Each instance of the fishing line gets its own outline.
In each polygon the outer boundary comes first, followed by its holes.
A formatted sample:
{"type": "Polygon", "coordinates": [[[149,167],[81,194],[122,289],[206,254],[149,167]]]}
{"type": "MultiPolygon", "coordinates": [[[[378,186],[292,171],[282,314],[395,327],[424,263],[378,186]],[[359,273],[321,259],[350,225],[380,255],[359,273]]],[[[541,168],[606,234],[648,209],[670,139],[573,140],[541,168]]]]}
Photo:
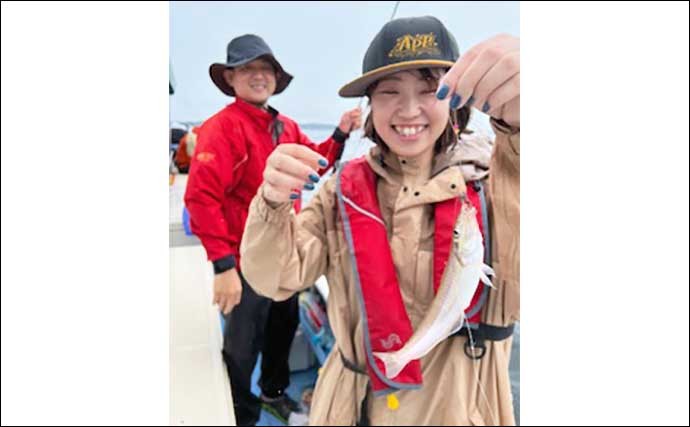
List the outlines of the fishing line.
{"type": "MultiPolygon", "coordinates": [[[[399,5],[401,1],[396,1],[394,7],[393,11],[389,19],[389,22],[393,20],[395,18],[399,5]]],[[[364,135],[364,129],[362,129],[359,138],[356,143],[357,146],[359,146],[363,143],[364,135]]],[[[361,96],[359,101],[358,104],[358,109],[362,110],[362,105],[364,101],[365,96],[361,96]]],[[[362,112],[362,118],[366,117],[363,110],[362,112]]],[[[362,125],[363,127],[363,122],[362,125]]]]}
{"type": "MultiPolygon", "coordinates": [[[[493,412],[493,409],[490,404],[487,395],[483,386],[480,381],[476,366],[479,360],[471,359],[473,373],[477,384],[486,404],[492,419],[493,425],[499,425],[497,422],[493,412]]],[[[468,333],[468,338],[472,354],[475,354],[474,340],[472,336],[471,328],[469,327],[469,323],[465,322],[468,333]]]]}

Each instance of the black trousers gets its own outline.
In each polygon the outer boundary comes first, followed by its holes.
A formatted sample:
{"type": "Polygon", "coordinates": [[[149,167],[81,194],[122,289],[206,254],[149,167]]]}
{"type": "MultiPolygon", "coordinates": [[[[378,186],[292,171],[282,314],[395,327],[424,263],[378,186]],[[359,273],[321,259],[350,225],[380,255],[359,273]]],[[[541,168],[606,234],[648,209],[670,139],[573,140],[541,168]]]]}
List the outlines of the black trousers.
{"type": "Polygon", "coordinates": [[[285,301],[275,302],[254,292],[241,274],[242,284],[242,295],[240,303],[225,318],[224,343],[223,354],[230,378],[234,409],[237,425],[255,425],[259,418],[261,409],[260,400],[251,393],[251,376],[260,351],[262,354],[261,375],[259,384],[263,393],[269,396],[275,396],[282,393],[288,387],[290,372],[288,362],[290,349],[299,320],[297,294],[285,301]]]}

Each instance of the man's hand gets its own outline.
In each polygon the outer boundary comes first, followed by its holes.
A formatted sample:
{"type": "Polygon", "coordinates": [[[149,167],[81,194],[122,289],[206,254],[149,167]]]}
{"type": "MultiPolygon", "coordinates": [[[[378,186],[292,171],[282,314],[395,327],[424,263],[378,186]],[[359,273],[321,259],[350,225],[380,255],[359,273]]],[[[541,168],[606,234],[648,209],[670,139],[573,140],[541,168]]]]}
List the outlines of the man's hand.
{"type": "Polygon", "coordinates": [[[240,303],[242,291],[242,286],[240,277],[236,269],[233,268],[222,273],[215,275],[214,282],[214,289],[213,304],[217,304],[223,314],[227,314],[232,310],[234,306],[240,303]]]}
{"type": "Polygon", "coordinates": [[[352,131],[361,127],[361,115],[362,113],[360,108],[355,108],[355,109],[347,111],[343,114],[339,123],[338,127],[343,133],[348,134],[352,131]]]}

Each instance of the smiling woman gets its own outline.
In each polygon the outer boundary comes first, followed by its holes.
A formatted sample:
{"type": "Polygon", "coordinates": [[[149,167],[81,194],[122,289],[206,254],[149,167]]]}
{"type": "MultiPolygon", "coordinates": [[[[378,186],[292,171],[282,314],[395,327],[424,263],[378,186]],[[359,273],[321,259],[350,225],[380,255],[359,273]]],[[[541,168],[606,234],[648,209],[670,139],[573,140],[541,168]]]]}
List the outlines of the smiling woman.
{"type": "Polygon", "coordinates": [[[457,134],[464,132],[470,119],[470,108],[466,107],[451,113],[445,103],[437,102],[435,95],[439,81],[443,74],[443,68],[423,68],[418,70],[403,71],[381,79],[368,87],[367,94],[370,99],[371,111],[365,122],[365,136],[375,143],[382,146],[385,150],[392,149],[404,156],[414,157],[420,155],[432,156],[431,147],[435,153],[441,152],[457,143],[457,134]],[[435,140],[432,135],[441,135],[435,140]]]}
{"type": "MultiPolygon", "coordinates": [[[[364,56],[362,75],[344,86],[339,92],[342,97],[369,97],[371,109],[365,129],[376,144],[366,156],[342,164],[299,215],[290,214],[289,198],[295,177],[318,160],[318,155],[301,147],[279,146],[267,159],[263,182],[251,204],[244,232],[253,238],[241,241],[242,270],[256,292],[281,301],[308,287],[323,274],[329,282],[329,315],[337,343],[319,375],[310,415],[312,425],[511,425],[515,423],[508,368],[514,323],[519,317],[519,189],[519,130],[494,119],[496,142],[462,136],[469,118],[469,102],[458,111],[458,105],[437,92],[441,80],[453,90],[460,86],[443,72],[454,69],[453,77],[462,79],[466,60],[460,57],[454,38],[439,19],[429,16],[391,20],[374,38],[364,56]],[[464,290],[469,305],[453,304],[440,282],[465,287],[457,275],[472,281],[465,273],[476,270],[475,262],[463,263],[456,271],[446,268],[452,256],[453,227],[463,212],[472,218],[474,244],[482,244],[483,263],[498,265],[495,290],[479,282],[464,290]],[[413,340],[413,331],[447,323],[435,321],[440,315],[466,319],[449,338],[438,340],[428,352],[417,352],[386,376],[385,353],[398,351],[413,340]],[[500,252],[490,250],[496,242],[509,250],[500,252]]],[[[512,51],[518,39],[489,39],[495,52],[512,51]]],[[[433,330],[434,336],[447,336],[446,331],[433,330]]]]}
{"type": "MultiPolygon", "coordinates": [[[[422,155],[431,158],[433,146],[437,135],[441,134],[449,119],[448,107],[442,103],[436,102],[435,95],[435,85],[424,77],[420,71],[402,71],[380,80],[370,95],[371,103],[371,112],[374,128],[379,130],[379,135],[383,141],[387,141],[387,147],[405,157],[414,157],[422,155]]],[[[439,75],[441,70],[435,69],[436,75],[439,75]]]]}

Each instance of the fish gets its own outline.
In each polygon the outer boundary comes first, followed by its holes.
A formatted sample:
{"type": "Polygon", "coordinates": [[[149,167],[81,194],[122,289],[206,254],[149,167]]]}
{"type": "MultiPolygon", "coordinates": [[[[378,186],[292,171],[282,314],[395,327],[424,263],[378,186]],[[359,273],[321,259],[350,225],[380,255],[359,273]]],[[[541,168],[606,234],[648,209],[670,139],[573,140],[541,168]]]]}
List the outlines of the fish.
{"type": "Polygon", "coordinates": [[[409,362],[423,357],[444,339],[460,330],[466,321],[465,311],[469,306],[480,282],[494,288],[489,276],[495,276],[492,268],[484,263],[484,248],[482,235],[476,217],[476,208],[464,197],[463,207],[454,225],[453,234],[453,243],[447,266],[442,277],[442,281],[429,309],[409,340],[399,350],[391,352],[372,352],[384,364],[386,377],[393,380],[409,362]]]}

